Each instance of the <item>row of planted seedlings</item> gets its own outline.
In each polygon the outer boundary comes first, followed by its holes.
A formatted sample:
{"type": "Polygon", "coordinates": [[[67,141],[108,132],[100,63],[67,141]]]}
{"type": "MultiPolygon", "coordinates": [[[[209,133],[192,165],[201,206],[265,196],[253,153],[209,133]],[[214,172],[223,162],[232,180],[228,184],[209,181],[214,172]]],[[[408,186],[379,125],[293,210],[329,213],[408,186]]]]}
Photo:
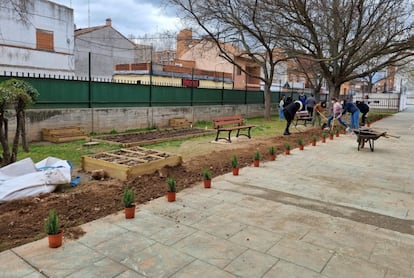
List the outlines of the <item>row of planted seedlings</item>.
{"type": "MultiPolygon", "coordinates": [[[[60,247],[62,244],[63,234],[63,230],[60,228],[59,219],[55,210],[51,209],[48,217],[45,223],[45,231],[48,235],[49,247],[54,248],[60,247]]],[[[136,206],[135,203],[135,195],[132,189],[126,187],[122,196],[122,201],[125,208],[124,213],[127,220],[135,217],[136,206]]],[[[177,190],[175,178],[171,177],[166,178],[167,188],[167,192],[166,197],[168,202],[174,202],[176,199],[176,194],[177,190]]],[[[338,129],[333,129],[328,132],[323,132],[321,142],[325,143],[328,137],[333,141],[334,136],[338,137],[340,133],[346,134],[345,128],[342,130],[338,129]]],[[[212,172],[206,168],[202,172],[204,188],[211,188],[212,172]]],[[[232,155],[230,162],[232,169],[232,174],[236,176],[239,175],[239,170],[238,159],[236,155],[232,155]]],[[[256,151],[253,156],[253,167],[259,167],[262,154],[258,151],[256,151]]],[[[276,158],[276,150],[274,146],[270,146],[268,150],[269,160],[274,161],[276,158]]],[[[304,140],[300,137],[296,140],[300,150],[304,149],[304,140]]],[[[291,147],[290,143],[285,142],[284,145],[286,155],[290,154],[291,147]]],[[[318,139],[318,135],[312,135],[312,146],[316,146],[318,139]]]]}

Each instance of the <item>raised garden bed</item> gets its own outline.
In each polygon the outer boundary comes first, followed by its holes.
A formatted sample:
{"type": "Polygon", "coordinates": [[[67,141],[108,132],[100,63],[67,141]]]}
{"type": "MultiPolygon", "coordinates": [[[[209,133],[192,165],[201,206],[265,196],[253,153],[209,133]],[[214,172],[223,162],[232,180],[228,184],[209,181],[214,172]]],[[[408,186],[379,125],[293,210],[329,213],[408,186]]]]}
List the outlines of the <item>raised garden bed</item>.
{"type": "Polygon", "coordinates": [[[118,134],[95,137],[94,140],[117,144],[121,144],[121,146],[125,147],[142,146],[171,140],[185,138],[200,136],[202,135],[215,133],[214,130],[194,128],[171,128],[173,129],[168,129],[151,131],[131,133],[118,134]]]}
{"type": "Polygon", "coordinates": [[[150,174],[166,166],[176,166],[181,164],[182,160],[181,156],[169,154],[139,147],[133,147],[131,148],[122,149],[109,152],[104,152],[82,157],[82,169],[87,172],[97,170],[104,170],[109,177],[116,178],[124,181],[146,174],[150,174]]]}

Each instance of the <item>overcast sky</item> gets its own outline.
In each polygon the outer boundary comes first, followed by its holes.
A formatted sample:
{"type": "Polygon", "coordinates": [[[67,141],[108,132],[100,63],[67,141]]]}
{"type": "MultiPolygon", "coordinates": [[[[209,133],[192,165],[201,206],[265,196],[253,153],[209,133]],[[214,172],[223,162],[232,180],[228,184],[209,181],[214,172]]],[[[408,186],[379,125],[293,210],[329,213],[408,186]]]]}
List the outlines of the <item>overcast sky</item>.
{"type": "Polygon", "coordinates": [[[74,22],[77,28],[83,28],[104,25],[107,18],[112,18],[112,26],[126,37],[132,35],[139,38],[146,34],[153,34],[162,32],[166,30],[176,32],[183,28],[175,11],[171,7],[167,8],[165,1],[161,0],[52,0],[50,1],[70,7],[74,10],[74,22]]]}

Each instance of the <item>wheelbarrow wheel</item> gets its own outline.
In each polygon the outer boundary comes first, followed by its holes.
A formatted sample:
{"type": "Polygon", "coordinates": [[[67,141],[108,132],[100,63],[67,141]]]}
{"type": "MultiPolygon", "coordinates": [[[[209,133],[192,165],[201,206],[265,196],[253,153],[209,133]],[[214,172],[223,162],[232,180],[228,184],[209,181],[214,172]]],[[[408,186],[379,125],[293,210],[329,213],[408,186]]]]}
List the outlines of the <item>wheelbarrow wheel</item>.
{"type": "Polygon", "coordinates": [[[371,151],[374,152],[374,140],[370,139],[369,138],[369,143],[371,151]]]}
{"type": "Polygon", "coordinates": [[[361,138],[359,136],[357,140],[358,144],[358,151],[360,151],[360,149],[364,147],[364,140],[361,138]]]}

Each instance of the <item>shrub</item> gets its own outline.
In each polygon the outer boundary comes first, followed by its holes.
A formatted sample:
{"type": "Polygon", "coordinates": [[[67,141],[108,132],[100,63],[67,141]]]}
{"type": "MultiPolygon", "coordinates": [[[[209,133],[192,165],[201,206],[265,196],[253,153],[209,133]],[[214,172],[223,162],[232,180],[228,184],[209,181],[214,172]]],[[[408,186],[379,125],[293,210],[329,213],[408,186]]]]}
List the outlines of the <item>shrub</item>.
{"type": "Polygon", "coordinates": [[[131,207],[135,199],[135,195],[133,191],[127,187],[126,187],[124,191],[122,200],[125,207],[127,208],[131,207]]]}
{"type": "Polygon", "coordinates": [[[238,160],[236,155],[233,155],[231,158],[231,165],[234,169],[235,168],[238,166],[238,160]]]}
{"type": "Polygon", "coordinates": [[[208,169],[204,169],[202,174],[203,174],[204,179],[207,180],[211,180],[212,176],[211,171],[208,169]]]}
{"type": "Polygon", "coordinates": [[[59,220],[56,212],[54,208],[49,211],[49,215],[46,221],[45,226],[45,232],[50,235],[53,235],[58,234],[60,225],[59,224],[59,220]]]}
{"type": "Polygon", "coordinates": [[[168,177],[166,181],[168,185],[168,191],[171,192],[176,192],[176,182],[174,178],[172,177],[168,177]]]}

